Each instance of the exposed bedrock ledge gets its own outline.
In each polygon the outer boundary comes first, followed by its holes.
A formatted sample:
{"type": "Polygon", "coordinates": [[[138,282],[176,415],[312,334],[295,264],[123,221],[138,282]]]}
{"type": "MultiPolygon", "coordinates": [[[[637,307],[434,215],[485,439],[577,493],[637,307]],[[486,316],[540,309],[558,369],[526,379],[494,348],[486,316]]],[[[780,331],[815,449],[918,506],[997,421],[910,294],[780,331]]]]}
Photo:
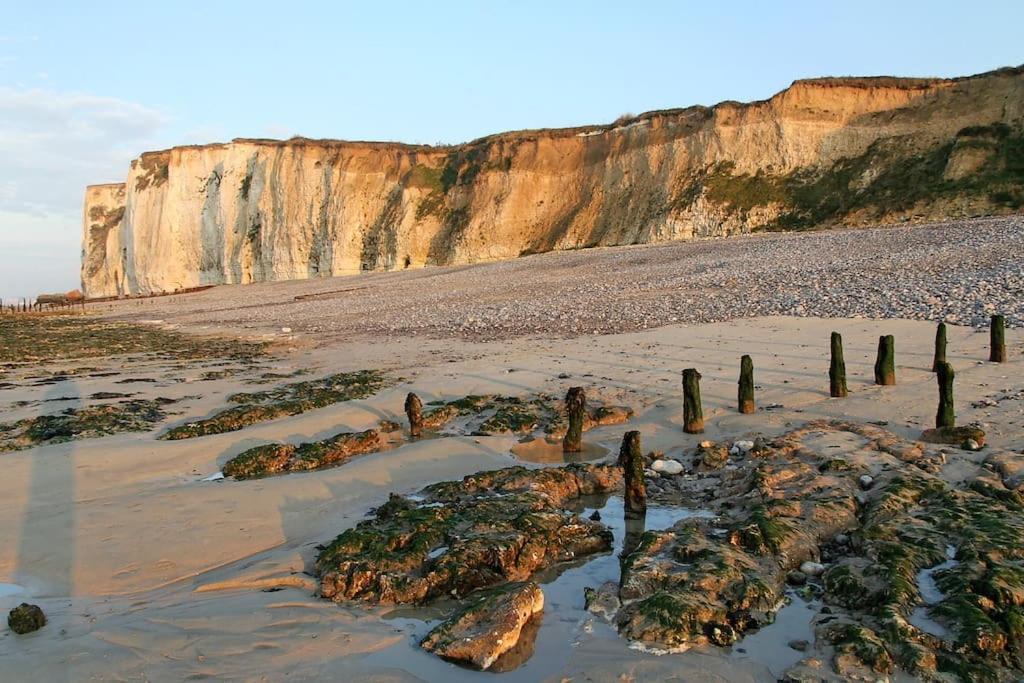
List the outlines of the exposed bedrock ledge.
{"type": "Polygon", "coordinates": [[[1024,69],[1017,67],[961,79],[848,78],[800,81],[766,101],[652,112],[604,126],[505,133],[450,147],[295,139],[286,141],[246,140],[145,153],[133,162],[125,184],[88,187],[83,218],[83,288],[91,297],[167,292],[204,285],[302,278],[411,267],[480,262],[551,250],[724,236],[760,229],[797,228],[1016,211],[1024,202],[1024,69]]]}

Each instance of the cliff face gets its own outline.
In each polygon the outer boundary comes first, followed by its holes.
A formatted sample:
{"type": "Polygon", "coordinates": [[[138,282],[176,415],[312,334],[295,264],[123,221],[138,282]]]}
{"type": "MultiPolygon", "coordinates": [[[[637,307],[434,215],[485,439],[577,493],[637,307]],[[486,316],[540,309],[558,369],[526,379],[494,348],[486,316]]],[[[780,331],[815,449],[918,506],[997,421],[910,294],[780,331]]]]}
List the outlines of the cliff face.
{"type": "Polygon", "coordinates": [[[759,229],[793,229],[900,219],[1014,211],[1024,205],[1024,67],[959,79],[822,79],[798,82],[765,102],[654,112],[606,126],[507,133],[452,147],[292,139],[288,141],[248,140],[146,153],[132,163],[126,184],[87,188],[83,226],[82,286],[89,297],[154,293],[203,285],[312,277],[372,270],[478,262],[549,250],[719,236],[759,229]]]}

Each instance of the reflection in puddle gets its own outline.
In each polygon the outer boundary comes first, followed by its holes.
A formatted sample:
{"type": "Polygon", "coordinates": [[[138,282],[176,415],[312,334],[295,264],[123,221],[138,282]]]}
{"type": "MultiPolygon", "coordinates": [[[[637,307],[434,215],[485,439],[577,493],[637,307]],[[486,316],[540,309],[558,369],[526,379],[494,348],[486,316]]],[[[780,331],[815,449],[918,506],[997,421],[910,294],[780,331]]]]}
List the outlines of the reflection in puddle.
{"type": "Polygon", "coordinates": [[[611,451],[607,448],[598,444],[590,443],[583,443],[581,452],[571,453],[563,453],[561,441],[550,442],[543,438],[535,438],[531,440],[518,443],[513,446],[511,451],[516,458],[523,461],[544,464],[559,464],[579,462],[592,462],[606,457],[611,451]]]}

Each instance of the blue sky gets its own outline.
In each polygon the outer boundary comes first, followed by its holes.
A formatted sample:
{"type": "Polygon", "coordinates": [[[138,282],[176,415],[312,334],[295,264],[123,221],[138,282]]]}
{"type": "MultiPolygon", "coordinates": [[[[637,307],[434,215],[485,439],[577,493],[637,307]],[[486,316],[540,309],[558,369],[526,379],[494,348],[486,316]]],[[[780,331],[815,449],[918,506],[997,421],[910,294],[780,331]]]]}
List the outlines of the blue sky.
{"type": "Polygon", "coordinates": [[[130,159],[147,149],[244,137],[329,137],[417,142],[459,142],[502,130],[607,122],[626,112],[768,97],[798,78],[826,75],[964,75],[1024,62],[1019,33],[1024,21],[1024,2],[730,2],[403,2],[381,3],[314,2],[34,3],[0,0],[0,293],[3,298],[77,286],[82,192],[85,183],[123,181],[130,159]]]}

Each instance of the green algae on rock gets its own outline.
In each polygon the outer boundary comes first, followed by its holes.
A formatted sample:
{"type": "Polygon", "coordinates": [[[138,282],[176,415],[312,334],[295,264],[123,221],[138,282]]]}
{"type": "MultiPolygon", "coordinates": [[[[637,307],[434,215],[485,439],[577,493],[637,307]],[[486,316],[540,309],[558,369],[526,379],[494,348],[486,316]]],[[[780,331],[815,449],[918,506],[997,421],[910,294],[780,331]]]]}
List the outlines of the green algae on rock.
{"type": "Polygon", "coordinates": [[[584,519],[567,509],[567,504],[582,495],[610,493],[621,487],[622,472],[614,466],[573,464],[566,467],[535,470],[516,467],[470,475],[461,481],[443,482],[426,487],[415,499],[393,495],[373,516],[340,535],[319,553],[316,563],[321,595],[336,601],[355,600],[372,603],[405,604],[425,603],[442,596],[464,596],[477,589],[528,579],[538,570],[611,549],[612,533],[601,523],[584,519]]]}
{"type": "Polygon", "coordinates": [[[158,327],[99,320],[79,315],[40,315],[36,316],[11,316],[0,319],[0,363],[37,363],[62,360],[111,356],[129,354],[149,354],[166,359],[196,359],[222,357],[250,363],[265,354],[265,344],[230,339],[202,337],[165,330],[158,327]]]}
{"type": "Polygon", "coordinates": [[[46,623],[46,618],[41,608],[36,605],[26,603],[22,603],[10,611],[8,617],[8,625],[13,632],[20,635],[24,635],[41,629],[46,623]]]}
{"type": "Polygon", "coordinates": [[[379,433],[375,429],[356,433],[341,433],[324,440],[299,444],[266,444],[249,449],[227,461],[222,470],[224,475],[243,480],[290,472],[308,471],[340,466],[355,456],[380,450],[382,444],[379,433]]]}
{"type": "MultiPolygon", "coordinates": [[[[565,402],[544,393],[524,398],[492,394],[482,395],[469,395],[449,402],[437,401],[428,403],[422,417],[424,427],[435,430],[442,429],[458,418],[468,418],[467,424],[460,426],[460,431],[475,435],[487,435],[507,433],[520,434],[539,434],[550,440],[561,439],[569,429],[568,412],[565,402]]],[[[598,426],[620,424],[632,418],[633,411],[625,406],[607,405],[599,399],[590,398],[583,413],[582,428],[583,432],[598,426]]]]}
{"type": "Polygon", "coordinates": [[[94,438],[126,432],[144,432],[152,429],[167,417],[166,407],[178,401],[166,398],[126,400],[115,403],[67,409],[57,414],[47,414],[10,423],[0,423],[0,452],[20,450],[37,446],[67,442],[80,439],[94,438]]]}
{"type": "Polygon", "coordinates": [[[362,370],[351,372],[339,373],[319,379],[288,384],[267,391],[250,393],[240,393],[229,396],[228,400],[239,405],[222,411],[209,418],[184,424],[168,430],[160,438],[168,440],[185,439],[240,430],[250,425],[298,414],[344,401],[366,398],[387,386],[390,382],[382,372],[375,370],[362,370]]]}
{"type": "Polygon", "coordinates": [[[789,433],[754,451],[737,469],[725,472],[715,498],[730,502],[717,520],[687,519],[666,530],[645,532],[636,549],[624,558],[619,597],[624,603],[615,620],[623,636],[660,648],[671,649],[706,643],[729,646],[745,633],[771,622],[782,598],[786,574],[805,561],[818,558],[821,545],[829,538],[856,526],[856,478],[823,473],[817,465],[824,459],[803,446],[801,440],[812,428],[789,433]]]}
{"type": "Polygon", "coordinates": [[[986,444],[986,432],[978,425],[962,425],[950,427],[940,427],[924,430],[921,436],[921,440],[928,443],[947,444],[961,446],[970,441],[974,441],[979,449],[986,444]]]}

